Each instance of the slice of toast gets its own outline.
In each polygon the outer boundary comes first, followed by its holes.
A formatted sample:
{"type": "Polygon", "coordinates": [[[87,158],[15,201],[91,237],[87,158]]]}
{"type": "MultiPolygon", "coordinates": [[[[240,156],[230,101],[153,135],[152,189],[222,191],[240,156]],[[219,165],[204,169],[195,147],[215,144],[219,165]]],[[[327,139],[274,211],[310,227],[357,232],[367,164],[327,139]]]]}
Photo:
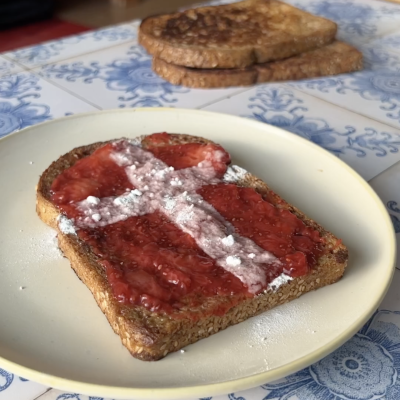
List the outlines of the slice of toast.
{"type": "MultiPolygon", "coordinates": [[[[36,209],[39,216],[46,224],[57,230],[59,247],[69,260],[74,271],[91,292],[113,329],[133,356],[142,360],[157,360],[172,352],[213,334],[232,325],[294,299],[307,292],[338,281],[342,276],[347,265],[348,251],[341,241],[299,210],[286,202],[277,195],[262,181],[249,173],[240,176],[236,185],[253,188],[266,200],[277,208],[287,210],[298,217],[306,226],[316,230],[324,240],[324,254],[317,259],[315,264],[307,274],[284,282],[275,290],[267,290],[255,296],[250,297],[239,294],[222,297],[217,295],[210,298],[203,298],[191,312],[222,305],[227,301],[234,305],[222,315],[205,315],[195,321],[189,317],[178,318],[173,314],[153,312],[142,306],[123,304],[116,299],[99,258],[90,246],[71,231],[62,226],[59,219],[61,213],[51,200],[51,184],[63,172],[104,145],[106,143],[96,143],[91,145],[79,147],[62,156],[50,165],[40,178],[37,188],[37,198],[36,209]]],[[[187,135],[170,135],[169,144],[198,143],[202,144],[213,143],[208,140],[187,135]]],[[[141,143],[143,150],[147,147],[146,138],[142,137],[141,143]]]]}
{"type": "Polygon", "coordinates": [[[283,60],[260,64],[240,69],[200,69],[190,68],[169,63],[157,57],[153,58],[153,69],[159,76],[173,84],[196,88],[219,88],[235,86],[248,86],[260,83],[305,79],[357,71],[362,69],[362,53],[353,47],[343,42],[335,41],[329,45],[283,60]]]}
{"type": "Polygon", "coordinates": [[[329,44],[334,40],[337,30],[337,25],[331,21],[308,13],[276,0],[247,0],[237,3],[225,5],[203,7],[184,11],[179,13],[150,17],[143,20],[139,30],[139,42],[152,55],[169,63],[195,68],[242,68],[255,64],[287,58],[329,44]]]}

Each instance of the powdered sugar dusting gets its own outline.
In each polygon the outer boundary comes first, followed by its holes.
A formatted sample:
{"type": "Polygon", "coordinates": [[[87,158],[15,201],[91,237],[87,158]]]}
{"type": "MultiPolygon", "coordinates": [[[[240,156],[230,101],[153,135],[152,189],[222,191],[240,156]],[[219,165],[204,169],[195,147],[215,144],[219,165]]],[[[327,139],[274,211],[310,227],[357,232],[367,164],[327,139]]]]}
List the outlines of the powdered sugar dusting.
{"type": "Polygon", "coordinates": [[[234,243],[234,237],[231,235],[230,235],[226,237],[221,240],[221,242],[224,244],[222,245],[228,246],[232,246],[234,243]]]}
{"type": "Polygon", "coordinates": [[[265,272],[261,265],[267,263],[269,264],[277,262],[277,259],[270,253],[257,246],[252,240],[241,236],[235,233],[235,228],[218,213],[213,206],[203,200],[201,196],[195,193],[189,195],[182,195],[174,197],[174,204],[169,198],[167,203],[171,209],[164,209],[164,212],[169,216],[171,220],[177,223],[183,231],[191,235],[202,250],[212,258],[222,267],[240,279],[248,288],[251,293],[255,293],[265,287],[266,281],[265,272]],[[257,255],[253,260],[243,256],[239,264],[228,257],[238,257],[239,254],[246,254],[252,252],[257,255]],[[232,246],[225,246],[221,245],[222,240],[226,239],[227,235],[232,237],[232,246]]]}
{"type": "MultiPolygon", "coordinates": [[[[315,326],[310,308],[303,303],[295,302],[291,302],[275,308],[251,320],[242,327],[241,336],[241,344],[253,345],[259,351],[263,350],[267,355],[269,349],[277,344],[282,336],[289,337],[293,339],[292,343],[296,343],[296,339],[299,331],[304,329],[304,320],[307,320],[307,324],[315,326]]],[[[281,350],[289,355],[294,351],[290,347],[281,350]]]]}
{"type": "Polygon", "coordinates": [[[235,267],[240,265],[241,264],[241,260],[240,257],[236,256],[228,256],[226,259],[226,263],[230,266],[235,267]]]}
{"type": "MultiPolygon", "coordinates": [[[[258,293],[266,284],[265,265],[279,262],[272,254],[262,249],[251,240],[235,233],[235,228],[219,214],[212,205],[204,201],[202,197],[195,192],[204,185],[220,183],[212,164],[212,155],[197,166],[176,171],[158,159],[151,153],[126,141],[119,141],[114,144],[115,151],[110,155],[116,163],[124,168],[129,179],[136,189],[116,198],[108,197],[100,199],[99,204],[95,205],[85,200],[77,204],[85,216],[76,221],[78,227],[90,227],[103,226],[123,220],[129,217],[148,214],[158,210],[164,213],[185,232],[191,235],[202,250],[217,262],[222,267],[240,279],[247,287],[251,293],[258,293]],[[254,254],[253,258],[245,256],[248,254],[254,254]]],[[[216,154],[217,159],[224,154],[216,154]]]]}
{"type": "Polygon", "coordinates": [[[132,145],[136,146],[141,147],[141,141],[142,141],[141,137],[137,137],[132,139],[131,140],[130,138],[129,143],[132,145]]]}
{"type": "Polygon", "coordinates": [[[247,172],[246,170],[238,166],[234,165],[228,167],[226,172],[223,178],[224,181],[230,183],[235,183],[241,180],[243,180],[247,172]]]}
{"type": "Polygon", "coordinates": [[[101,220],[101,215],[97,213],[96,213],[91,216],[93,220],[97,222],[101,220]]]}
{"type": "Polygon", "coordinates": [[[73,221],[69,219],[65,216],[63,215],[59,215],[57,219],[58,225],[59,228],[62,233],[67,234],[72,234],[76,235],[76,232],[75,227],[73,221]]]}
{"type": "Polygon", "coordinates": [[[105,197],[100,199],[100,203],[98,205],[94,206],[85,200],[77,203],[77,209],[81,211],[84,216],[76,221],[76,225],[83,228],[86,227],[94,228],[98,226],[104,226],[125,220],[129,217],[143,215],[154,212],[157,208],[155,202],[156,201],[153,193],[143,192],[137,189],[127,191],[127,192],[122,195],[117,197],[105,197]]]}
{"type": "Polygon", "coordinates": [[[278,290],[280,287],[281,286],[292,280],[293,280],[293,278],[283,273],[282,274],[273,280],[268,286],[268,288],[273,290],[274,291],[278,290]]]}
{"type": "Polygon", "coordinates": [[[47,227],[43,233],[43,234],[36,235],[30,238],[26,245],[27,250],[28,258],[42,260],[46,258],[52,260],[62,258],[62,254],[58,246],[57,232],[47,227]]]}
{"type": "MultiPolygon", "coordinates": [[[[131,164],[131,161],[129,155],[127,155],[119,153],[113,153],[112,155],[111,153],[111,158],[120,166],[127,166],[131,164]]],[[[133,168],[135,167],[134,165],[133,168]]]]}
{"type": "Polygon", "coordinates": [[[98,205],[100,203],[100,199],[96,197],[92,196],[88,196],[86,200],[90,204],[98,205]]]}

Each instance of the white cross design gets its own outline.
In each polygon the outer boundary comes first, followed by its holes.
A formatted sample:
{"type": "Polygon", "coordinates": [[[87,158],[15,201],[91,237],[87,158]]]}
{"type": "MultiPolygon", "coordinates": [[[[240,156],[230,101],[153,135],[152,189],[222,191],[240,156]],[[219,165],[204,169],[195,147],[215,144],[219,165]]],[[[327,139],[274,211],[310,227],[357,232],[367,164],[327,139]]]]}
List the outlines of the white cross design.
{"type": "MultiPolygon", "coordinates": [[[[224,219],[211,204],[207,203],[196,191],[202,186],[222,182],[217,176],[211,162],[212,158],[221,156],[221,152],[215,151],[195,167],[187,168],[176,171],[158,159],[151,153],[124,140],[114,143],[115,151],[110,155],[118,165],[124,168],[129,179],[136,189],[118,197],[105,197],[100,199],[90,196],[85,200],[78,203],[78,208],[85,216],[75,221],[77,227],[93,227],[103,226],[133,217],[152,213],[158,210],[167,215],[169,219],[194,238],[198,246],[220,266],[234,275],[242,281],[251,293],[256,293],[266,286],[266,273],[260,264],[268,264],[279,263],[277,258],[254,243],[251,239],[243,237],[237,234],[233,225],[224,219]]],[[[274,288],[278,282],[273,281],[268,286],[274,288]]],[[[278,279],[283,277],[287,280],[292,279],[283,274],[278,279]]],[[[226,176],[232,176],[232,168],[226,176]]]]}

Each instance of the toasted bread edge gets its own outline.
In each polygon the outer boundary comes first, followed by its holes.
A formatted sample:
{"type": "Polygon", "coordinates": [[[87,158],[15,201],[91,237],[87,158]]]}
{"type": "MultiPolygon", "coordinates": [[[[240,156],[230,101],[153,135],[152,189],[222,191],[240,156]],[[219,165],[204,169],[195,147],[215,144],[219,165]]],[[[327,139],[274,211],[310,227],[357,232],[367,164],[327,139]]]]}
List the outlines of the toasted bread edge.
{"type": "Polygon", "coordinates": [[[195,88],[220,88],[236,86],[250,86],[258,83],[262,83],[304,79],[336,75],[361,70],[363,66],[363,55],[357,49],[343,42],[336,41],[329,45],[283,60],[260,64],[241,69],[201,69],[189,68],[169,63],[157,57],[153,58],[152,69],[162,78],[175,85],[180,85],[195,88]]]}

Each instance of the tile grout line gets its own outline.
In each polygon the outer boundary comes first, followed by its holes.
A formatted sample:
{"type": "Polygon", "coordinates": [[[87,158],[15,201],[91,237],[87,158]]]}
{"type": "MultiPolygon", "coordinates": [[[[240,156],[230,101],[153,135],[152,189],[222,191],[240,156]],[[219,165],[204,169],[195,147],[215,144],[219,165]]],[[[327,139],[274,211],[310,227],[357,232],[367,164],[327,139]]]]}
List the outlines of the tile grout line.
{"type": "Polygon", "coordinates": [[[39,399],[48,393],[52,390],[54,389],[50,387],[46,389],[47,390],[43,392],[43,393],[36,397],[31,400],[41,400],[39,399]]]}
{"type": "Polygon", "coordinates": [[[29,72],[30,70],[30,69],[22,64],[19,63],[19,62],[12,59],[5,54],[7,53],[0,53],[0,56],[11,62],[15,64],[23,69],[23,71],[12,73],[10,74],[12,75],[17,74],[21,72],[29,72]]]}
{"type": "Polygon", "coordinates": [[[241,94],[247,92],[245,91],[249,91],[255,87],[253,86],[251,87],[244,88],[242,89],[238,89],[238,91],[225,96],[219,98],[215,100],[212,100],[202,105],[196,107],[193,109],[202,109],[211,105],[230,98],[241,94]]]}
{"type": "Polygon", "coordinates": [[[380,40],[386,36],[390,36],[394,34],[399,33],[400,35],[400,29],[395,28],[391,30],[390,30],[387,32],[380,34],[379,34],[372,40],[368,42],[371,43],[372,43],[376,41],[376,40],[380,40]]]}
{"type": "MultiPolygon", "coordinates": [[[[398,50],[385,47],[385,45],[381,43],[375,43],[379,40],[380,40],[384,39],[386,36],[390,36],[389,35],[384,35],[380,37],[362,45],[360,47],[369,45],[373,45],[375,50],[377,48],[385,51],[395,56],[399,56],[400,48],[398,50]]],[[[398,32],[400,36],[400,29],[399,31],[395,31],[398,32]]],[[[363,72],[361,71],[360,71],[358,72],[363,72]]]]}
{"type": "Polygon", "coordinates": [[[51,85],[56,87],[61,90],[82,101],[86,103],[99,110],[103,110],[103,108],[94,103],[71,91],[53,81],[41,76],[38,74],[32,71],[29,72],[37,76],[45,81],[51,85]]]}
{"type": "Polygon", "coordinates": [[[367,181],[368,183],[372,181],[372,180],[377,178],[383,174],[390,169],[394,167],[399,164],[400,164],[400,160],[398,161],[397,161],[393,164],[388,167],[384,170],[380,172],[376,175],[367,181]]]}
{"type": "Polygon", "coordinates": [[[316,96],[305,91],[300,89],[291,87],[289,84],[285,83],[281,84],[286,87],[288,89],[300,92],[313,98],[335,107],[349,112],[360,116],[376,123],[378,123],[386,126],[389,128],[395,129],[398,131],[397,134],[400,134],[400,126],[396,126],[374,119],[369,116],[363,114],[340,106],[336,104],[316,96]]]}
{"type": "MultiPolygon", "coordinates": [[[[32,69],[26,69],[26,67],[19,63],[4,56],[1,56],[15,63],[19,66],[25,69],[24,70],[24,71],[15,72],[8,75],[16,75],[22,73],[30,73],[35,75],[42,79],[51,85],[58,88],[59,89],[84,102],[99,110],[103,109],[99,106],[86,99],[75,93],[63,87],[55,82],[44,77],[37,73],[32,69]]],[[[2,76],[0,76],[1,80],[2,76]]]]}
{"type": "MultiPolygon", "coordinates": [[[[308,93],[303,91],[296,88],[295,89],[291,87],[288,84],[284,83],[283,85],[288,88],[297,91],[324,102],[337,108],[359,115],[368,120],[384,125],[388,127],[393,127],[390,125],[388,125],[382,122],[378,121],[359,113],[349,110],[345,108],[329,102],[324,99],[321,99],[308,93]]],[[[384,173],[391,168],[398,164],[400,164],[400,160],[394,163],[383,170],[366,181],[368,183],[370,182],[384,173]]],[[[399,127],[394,129],[399,130],[399,127]]]]}

